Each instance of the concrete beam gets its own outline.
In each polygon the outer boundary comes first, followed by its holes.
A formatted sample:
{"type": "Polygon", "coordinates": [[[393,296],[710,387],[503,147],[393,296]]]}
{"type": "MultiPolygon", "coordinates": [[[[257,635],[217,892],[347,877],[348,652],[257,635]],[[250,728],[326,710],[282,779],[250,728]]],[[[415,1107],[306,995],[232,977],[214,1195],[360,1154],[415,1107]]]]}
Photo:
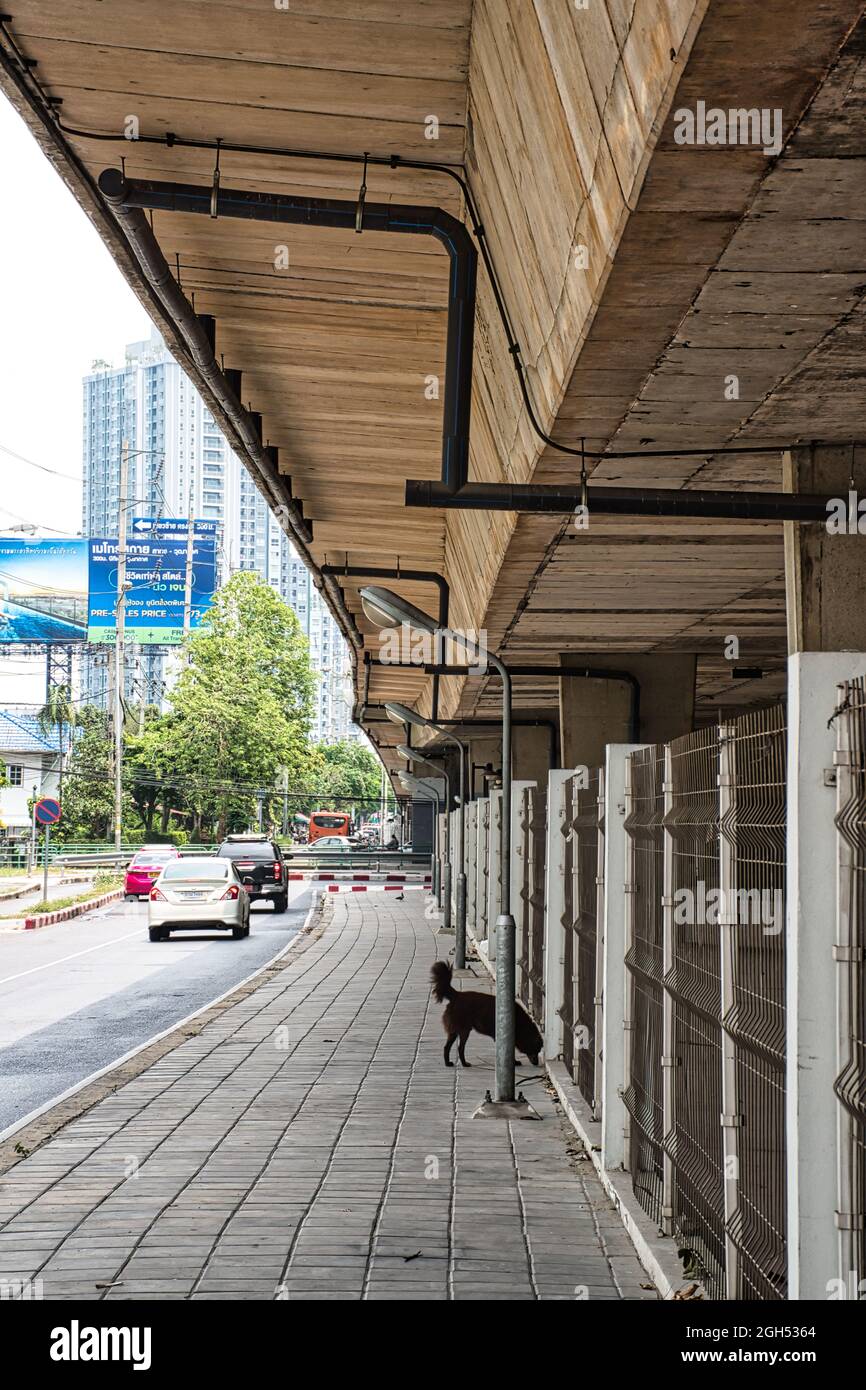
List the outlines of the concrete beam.
{"type": "Polygon", "coordinates": [[[866,445],[812,445],[790,450],[784,456],[783,478],[786,491],[813,492],[840,500],[838,510],[829,512],[827,524],[784,522],[788,652],[866,651],[866,606],[863,602],[863,575],[866,564],[866,445]],[[860,500],[864,501],[862,517],[857,513],[860,500]]]}

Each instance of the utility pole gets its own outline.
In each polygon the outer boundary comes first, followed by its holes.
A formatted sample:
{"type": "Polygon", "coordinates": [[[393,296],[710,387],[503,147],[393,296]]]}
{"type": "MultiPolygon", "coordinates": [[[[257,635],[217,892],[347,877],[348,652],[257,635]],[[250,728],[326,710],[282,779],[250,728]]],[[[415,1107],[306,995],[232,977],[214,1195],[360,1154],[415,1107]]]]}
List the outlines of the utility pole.
{"type": "Polygon", "coordinates": [[[188,636],[191,626],[191,612],[193,569],[194,537],[194,484],[192,470],[192,465],[190,465],[191,472],[188,502],[188,529],[186,551],[185,586],[183,628],[184,639],[188,636]]]}
{"type": "Polygon", "coordinates": [[[114,833],[115,852],[119,855],[122,847],[122,808],[124,655],[126,583],[128,486],[129,454],[128,440],[124,440],[122,445],[120,467],[116,622],[114,688],[114,732],[115,778],[114,833]]]}

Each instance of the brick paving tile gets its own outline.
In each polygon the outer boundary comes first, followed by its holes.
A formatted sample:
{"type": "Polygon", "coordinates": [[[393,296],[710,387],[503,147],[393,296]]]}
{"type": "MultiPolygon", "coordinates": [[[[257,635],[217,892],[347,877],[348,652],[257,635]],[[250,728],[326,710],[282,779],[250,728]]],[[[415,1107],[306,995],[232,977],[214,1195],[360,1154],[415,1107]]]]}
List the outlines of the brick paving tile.
{"type": "Polygon", "coordinates": [[[46,1296],[61,1299],[326,1300],[643,1299],[656,1297],[593,1170],[568,1160],[562,1116],[539,1072],[523,1067],[520,1077],[543,1121],[473,1122],[471,1114],[492,1082],[493,1044],[473,1034],[471,1071],[442,1067],[440,1011],[429,993],[429,967],[450,945],[423,916],[423,903],[342,898],[327,900],[325,927],[274,976],[5,1173],[0,1201],[0,1279],[44,1279],[46,1296]],[[135,1176],[128,1176],[130,1155],[138,1161],[135,1176]]]}

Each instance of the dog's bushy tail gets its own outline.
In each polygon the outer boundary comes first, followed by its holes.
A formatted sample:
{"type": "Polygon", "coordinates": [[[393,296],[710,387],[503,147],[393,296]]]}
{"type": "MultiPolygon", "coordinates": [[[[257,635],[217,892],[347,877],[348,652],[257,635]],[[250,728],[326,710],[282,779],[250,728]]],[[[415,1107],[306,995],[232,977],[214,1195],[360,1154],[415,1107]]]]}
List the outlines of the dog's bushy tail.
{"type": "Polygon", "coordinates": [[[431,979],[433,983],[432,993],[435,1000],[439,1002],[455,997],[455,992],[451,986],[452,968],[446,961],[438,961],[431,967],[431,979]]]}

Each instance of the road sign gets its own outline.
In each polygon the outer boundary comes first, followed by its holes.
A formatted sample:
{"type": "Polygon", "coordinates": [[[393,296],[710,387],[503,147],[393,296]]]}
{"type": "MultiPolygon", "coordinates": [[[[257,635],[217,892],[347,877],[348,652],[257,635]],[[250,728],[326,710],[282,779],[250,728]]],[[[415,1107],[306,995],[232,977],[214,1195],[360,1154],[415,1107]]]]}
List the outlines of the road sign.
{"type": "MultiPolygon", "coordinates": [[[[134,517],[131,526],[132,534],[136,536],[157,536],[175,539],[188,536],[189,518],[156,518],[134,517]]],[[[194,537],[213,537],[217,535],[219,523],[215,520],[194,519],[194,537]]]]}
{"type": "Polygon", "coordinates": [[[52,798],[45,797],[36,802],[34,809],[34,817],[38,823],[47,826],[58,822],[61,817],[61,807],[59,802],[52,798]]]}

